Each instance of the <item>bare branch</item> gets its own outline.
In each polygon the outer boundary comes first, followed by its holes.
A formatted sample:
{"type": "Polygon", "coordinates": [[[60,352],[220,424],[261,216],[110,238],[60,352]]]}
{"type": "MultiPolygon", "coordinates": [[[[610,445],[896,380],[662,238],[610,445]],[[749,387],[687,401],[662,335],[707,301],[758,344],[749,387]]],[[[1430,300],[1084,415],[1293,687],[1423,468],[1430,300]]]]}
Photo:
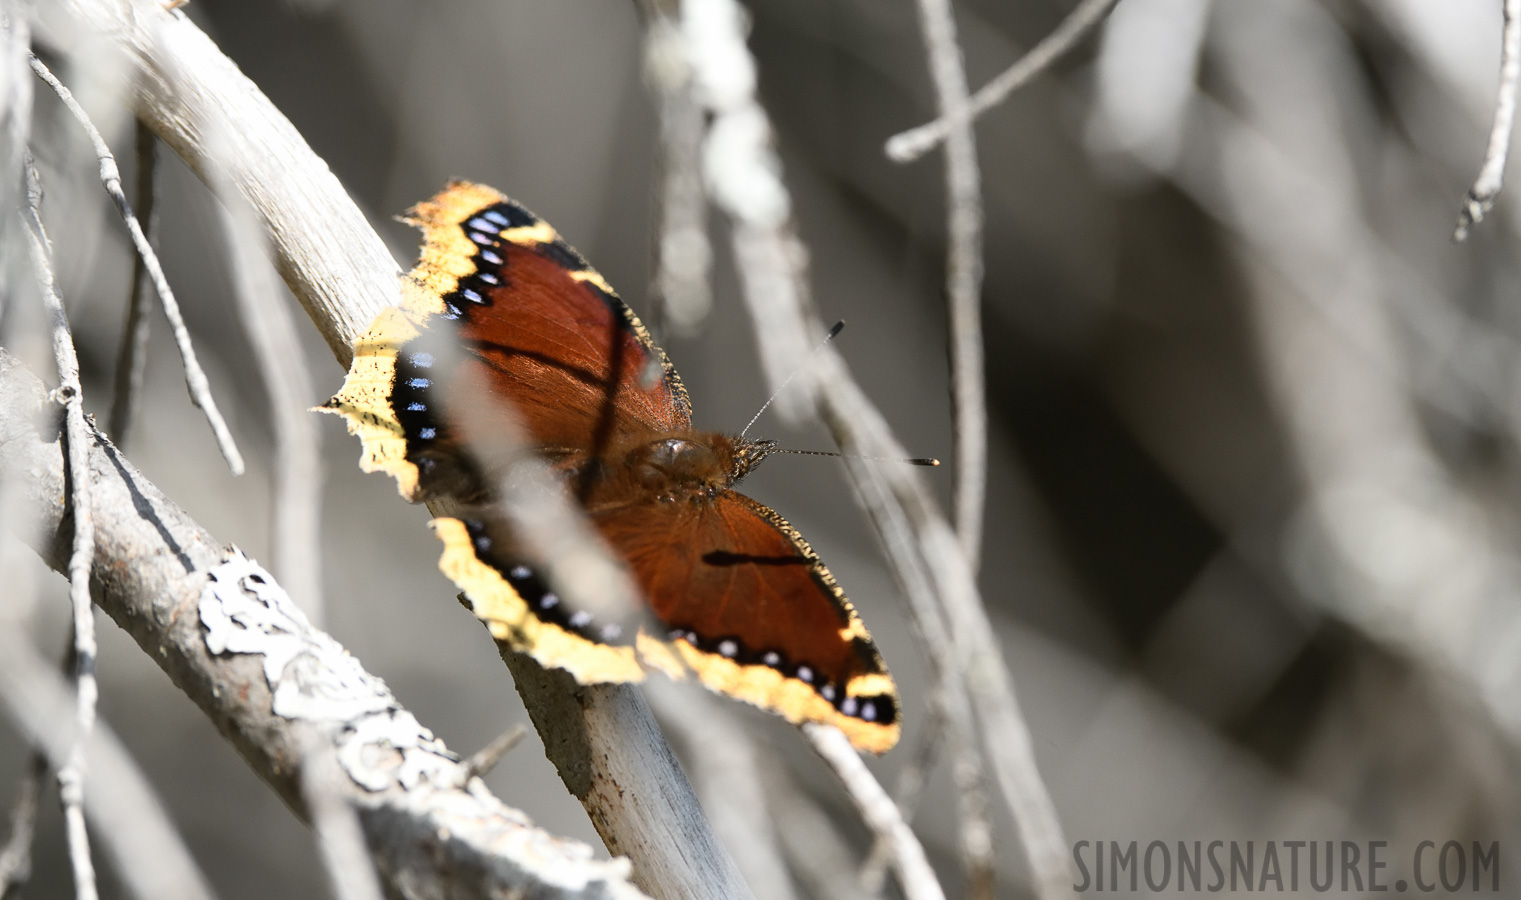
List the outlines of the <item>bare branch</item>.
{"type": "Polygon", "coordinates": [[[50,245],[39,216],[42,188],[36,170],[29,164],[25,166],[27,203],[22,217],[31,258],[51,321],[52,343],[60,382],[52,397],[65,408],[65,427],[72,522],[72,548],[67,566],[74,630],[73,654],[76,695],[76,729],[71,750],[59,768],[57,779],[64,813],[76,896],[80,900],[94,900],[98,895],[83,811],[86,765],[85,752],[95,720],[98,691],[95,675],[97,649],[89,579],[94,550],[94,523],[89,474],[88,438],[79,373],[79,365],[66,315],[54,281],[50,245]]]}
{"type": "Polygon", "coordinates": [[[842,732],[832,726],[809,723],[802,728],[816,751],[837,774],[865,822],[872,831],[891,845],[893,865],[907,900],[934,900],[945,896],[917,838],[890,797],[872,775],[842,732]]]}
{"type": "Polygon", "coordinates": [[[520,724],[508,730],[464,761],[464,769],[469,777],[483,777],[493,770],[505,756],[509,752],[519,744],[527,734],[527,729],[520,724]]]}
{"type": "MultiPolygon", "coordinates": [[[[912,823],[927,776],[941,742],[943,728],[941,704],[931,703],[917,749],[913,756],[899,772],[894,791],[894,800],[902,812],[905,821],[912,823]]],[[[870,853],[861,866],[858,880],[872,893],[880,893],[891,859],[891,844],[880,835],[874,842],[870,853]]]]}
{"type": "Polygon", "coordinates": [[[890,159],[900,163],[913,162],[947,138],[963,118],[973,120],[1031,81],[1074,47],[1109,14],[1119,0],[1083,0],[1057,28],[1010,67],[974,94],[964,113],[952,117],[942,110],[941,118],[890,137],[885,146],[885,152],[890,159]]]}
{"type": "Polygon", "coordinates": [[[34,54],[30,61],[34,72],[55,92],[87,134],[97,156],[102,184],[125,222],[138,254],[152,279],[181,356],[188,391],[194,404],[204,412],[220,451],[234,475],[241,475],[245,468],[243,459],[217,406],[204,372],[200,366],[179,308],[155,253],[125,195],[116,163],[106,142],[72,94],[34,54]]]}
{"type": "Polygon", "coordinates": [[[1501,75],[1494,107],[1493,123],[1484,161],[1476,180],[1466,195],[1454,233],[1454,241],[1465,241],[1473,225],[1481,221],[1494,204],[1501,190],[1517,106],[1518,85],[1521,81],[1521,0],[1505,0],[1503,10],[1504,21],[1502,39],[1501,75]]]}
{"type": "MultiPolygon", "coordinates": [[[[359,809],[367,843],[392,890],[416,898],[489,898],[520,890],[544,897],[634,898],[642,896],[627,880],[627,862],[593,860],[591,847],[544,833],[462,773],[459,761],[331,637],[311,627],[274,580],[236,551],[228,551],[136,470],[96,431],[89,458],[97,539],[92,575],[98,603],[204,712],[254,769],[294,810],[305,810],[299,783],[305,728],[319,729],[349,776],[347,799],[359,809]]],[[[9,356],[0,352],[0,478],[14,478],[28,504],[38,510],[41,533],[23,535],[55,569],[67,558],[57,536],[65,520],[63,453],[57,435],[39,436],[36,412],[45,406],[42,385],[9,356]]]]}
{"type": "MultiPolygon", "coordinates": [[[[117,359],[112,405],[108,421],[108,431],[119,445],[125,447],[128,442],[145,376],[147,344],[150,331],[148,312],[148,276],[143,256],[135,253],[127,315],[117,359]]],[[[157,138],[142,120],[134,120],[136,168],[136,203],[145,238],[150,241],[157,230],[157,217],[155,181],[157,169],[157,138]]]]}
{"type": "Polygon", "coordinates": [[[950,0],[918,0],[920,22],[940,113],[946,121],[954,123],[946,139],[947,237],[947,289],[956,463],[954,496],[957,530],[970,566],[976,570],[980,554],[987,475],[987,424],[981,320],[981,290],[983,270],[981,183],[971,119],[968,115],[968,88],[950,0]]]}

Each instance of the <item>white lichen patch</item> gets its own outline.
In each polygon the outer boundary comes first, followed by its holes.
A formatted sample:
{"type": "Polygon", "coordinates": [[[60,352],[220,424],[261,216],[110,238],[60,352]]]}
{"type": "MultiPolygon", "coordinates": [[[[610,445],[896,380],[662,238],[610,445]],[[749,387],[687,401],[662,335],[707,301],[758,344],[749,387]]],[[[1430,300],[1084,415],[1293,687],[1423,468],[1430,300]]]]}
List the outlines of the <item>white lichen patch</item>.
{"type": "Polygon", "coordinates": [[[222,563],[211,570],[199,604],[199,616],[206,629],[205,642],[212,654],[248,654],[262,657],[262,668],[273,697],[273,713],[285,718],[316,723],[334,729],[340,765],[356,783],[370,791],[382,791],[398,783],[411,790],[423,777],[440,786],[458,778],[458,758],[409,712],[402,708],[382,679],[371,674],[332,637],[313,627],[269,572],[235,548],[229,548],[222,563]]]}

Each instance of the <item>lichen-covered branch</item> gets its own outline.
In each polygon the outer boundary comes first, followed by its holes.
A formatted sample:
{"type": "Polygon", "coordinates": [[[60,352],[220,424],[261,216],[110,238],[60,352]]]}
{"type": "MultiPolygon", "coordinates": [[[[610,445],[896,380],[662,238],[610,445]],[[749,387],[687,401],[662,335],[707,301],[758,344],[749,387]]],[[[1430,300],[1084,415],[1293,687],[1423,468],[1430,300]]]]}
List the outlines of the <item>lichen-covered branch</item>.
{"type": "MultiPolygon", "coordinates": [[[[88,462],[93,491],[96,543],[91,575],[95,600],[205,713],[259,775],[297,811],[305,808],[299,781],[306,740],[322,738],[350,776],[348,801],[357,807],[370,849],[393,893],[410,898],[498,897],[520,890],[539,898],[637,898],[625,861],[594,861],[591,847],[547,834],[464,775],[463,766],[330,636],[310,627],[283,591],[238,552],[228,550],[131,466],[103,436],[93,430],[88,462]]],[[[0,351],[0,478],[13,479],[38,515],[37,550],[55,570],[66,567],[70,534],[58,416],[41,383],[11,357],[0,351]]]]}

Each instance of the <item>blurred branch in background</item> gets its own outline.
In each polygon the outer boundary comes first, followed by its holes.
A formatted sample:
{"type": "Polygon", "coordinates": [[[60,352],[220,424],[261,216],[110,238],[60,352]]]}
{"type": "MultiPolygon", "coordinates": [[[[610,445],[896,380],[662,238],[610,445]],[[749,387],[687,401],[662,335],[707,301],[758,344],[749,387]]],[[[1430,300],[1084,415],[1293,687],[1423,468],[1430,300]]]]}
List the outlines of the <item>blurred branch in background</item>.
{"type": "Polygon", "coordinates": [[[252,213],[233,191],[225,191],[219,217],[233,282],[233,297],[253,351],[268,402],[274,448],[271,470],[275,484],[270,529],[273,568],[311,621],[320,628],[325,615],[321,576],[322,538],[320,529],[322,473],[319,456],[319,435],[314,417],[306,410],[315,393],[304,355],[290,351],[300,345],[298,330],[273,277],[266,239],[252,213]]]}
{"type": "MultiPolygon", "coordinates": [[[[147,345],[150,331],[149,294],[150,285],[144,257],[139,254],[134,256],[126,318],[116,362],[112,403],[107,430],[121,447],[127,447],[140,402],[146,366],[147,345]]],[[[158,230],[156,175],[158,167],[157,139],[150,128],[140,120],[134,120],[135,178],[135,202],[145,239],[151,244],[158,230]]]]}

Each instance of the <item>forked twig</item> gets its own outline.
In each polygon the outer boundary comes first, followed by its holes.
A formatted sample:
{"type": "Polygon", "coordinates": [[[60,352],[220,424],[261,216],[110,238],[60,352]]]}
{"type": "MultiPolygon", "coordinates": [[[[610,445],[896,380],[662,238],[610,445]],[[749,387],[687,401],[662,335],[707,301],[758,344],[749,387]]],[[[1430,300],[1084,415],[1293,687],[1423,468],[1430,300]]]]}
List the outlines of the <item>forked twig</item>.
{"type": "Polygon", "coordinates": [[[70,92],[34,54],[30,59],[32,69],[57,95],[87,134],[98,159],[102,184],[125,222],[137,251],[152,278],[166,316],[170,323],[184,365],[187,388],[195,405],[201,409],[211,427],[220,451],[234,475],[241,475],[245,468],[244,461],[216,404],[207,379],[199,364],[180,310],[157,257],[122,189],[120,174],[111,151],[98,130],[70,92]]]}
{"type": "Polygon", "coordinates": [[[83,810],[86,751],[95,720],[98,689],[95,676],[96,644],[89,575],[94,555],[94,523],[91,499],[90,434],[85,421],[78,361],[62,301],[57,292],[51,261],[51,247],[39,216],[42,188],[35,169],[28,160],[24,166],[26,202],[21,218],[27,234],[29,252],[44,302],[51,319],[52,342],[60,383],[51,398],[65,407],[66,460],[71,488],[70,504],[73,518],[72,550],[67,564],[73,617],[76,701],[76,730],[71,748],[57,775],[66,826],[77,900],[96,900],[97,892],[83,810]]]}
{"type": "Polygon", "coordinates": [[[1492,128],[1484,161],[1476,180],[1466,195],[1454,233],[1454,241],[1465,241],[1472,226],[1481,221],[1495,203],[1501,190],[1517,108],[1518,85],[1521,81],[1521,0],[1505,0],[1503,10],[1504,21],[1502,39],[1501,76],[1494,107],[1492,128]]]}
{"type": "Polygon", "coordinates": [[[1083,0],[1057,28],[1006,70],[973,95],[965,112],[955,117],[947,116],[944,111],[936,120],[895,135],[886,142],[885,151],[889,158],[901,164],[914,161],[946,139],[962,117],[971,121],[1005,100],[1011,94],[1031,81],[1069,51],[1107,16],[1119,0],[1083,0]]]}

